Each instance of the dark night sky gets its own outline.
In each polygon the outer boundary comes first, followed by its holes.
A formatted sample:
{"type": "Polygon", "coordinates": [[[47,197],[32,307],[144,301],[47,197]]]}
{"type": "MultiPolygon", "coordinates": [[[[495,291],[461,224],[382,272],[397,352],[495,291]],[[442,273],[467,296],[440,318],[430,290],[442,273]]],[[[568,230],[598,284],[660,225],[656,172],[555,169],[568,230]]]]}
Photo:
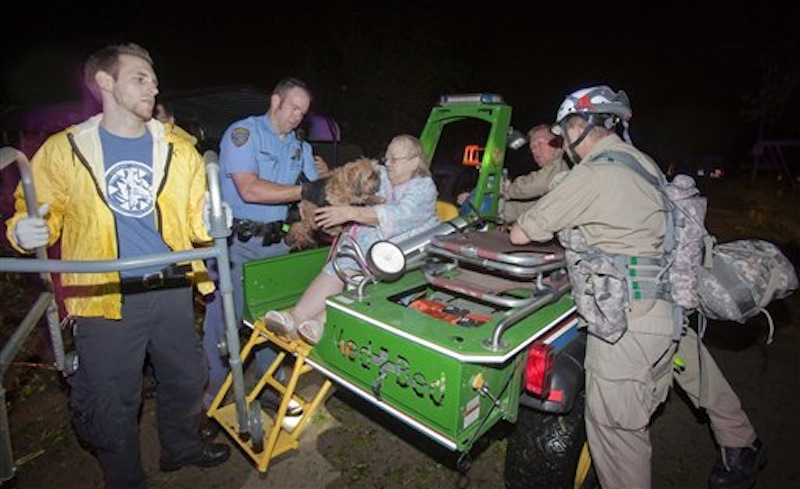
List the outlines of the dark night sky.
{"type": "MultiPolygon", "coordinates": [[[[663,159],[726,152],[752,146],[757,133],[755,124],[743,119],[744,97],[758,93],[768,65],[784,68],[787,59],[797,58],[800,36],[781,10],[751,7],[714,9],[688,5],[626,9],[618,3],[592,2],[593,8],[574,7],[569,11],[532,3],[460,2],[449,8],[448,2],[374,1],[381,13],[346,2],[327,3],[326,8],[299,2],[278,8],[261,2],[225,2],[202,8],[203,2],[114,2],[103,2],[92,9],[74,2],[51,2],[14,7],[2,30],[2,83],[0,101],[6,105],[79,99],[80,85],[75,74],[85,55],[108,42],[135,41],[150,49],[164,91],[246,84],[269,88],[282,76],[292,74],[306,79],[316,91],[315,108],[339,117],[358,107],[359,115],[390,126],[389,131],[419,131],[437,92],[500,92],[514,108],[514,125],[525,129],[539,122],[550,122],[564,95],[581,86],[604,83],[627,92],[634,108],[633,137],[642,148],[663,159]],[[426,112],[402,112],[416,101],[426,112]]],[[[797,138],[798,124],[773,128],[781,138],[797,138]]]]}

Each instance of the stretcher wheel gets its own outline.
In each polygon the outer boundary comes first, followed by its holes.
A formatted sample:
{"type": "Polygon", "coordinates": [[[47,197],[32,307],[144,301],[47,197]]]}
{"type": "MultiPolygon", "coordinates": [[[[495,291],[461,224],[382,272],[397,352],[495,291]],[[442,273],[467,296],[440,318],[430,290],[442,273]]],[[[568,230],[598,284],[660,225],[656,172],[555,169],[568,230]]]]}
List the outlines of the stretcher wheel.
{"type": "Polygon", "coordinates": [[[264,448],[264,433],[261,414],[262,414],[259,401],[257,399],[251,403],[248,410],[248,417],[249,431],[251,438],[251,442],[254,452],[261,452],[264,448]]]}

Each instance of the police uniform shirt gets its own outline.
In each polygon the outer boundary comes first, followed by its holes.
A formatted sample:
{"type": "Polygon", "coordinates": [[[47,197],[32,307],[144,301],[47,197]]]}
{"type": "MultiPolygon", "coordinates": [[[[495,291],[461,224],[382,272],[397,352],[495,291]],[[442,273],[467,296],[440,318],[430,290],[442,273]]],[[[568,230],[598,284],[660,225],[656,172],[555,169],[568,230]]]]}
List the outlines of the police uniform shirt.
{"type": "Polygon", "coordinates": [[[246,172],[257,174],[259,178],[279,185],[294,185],[302,172],[310,182],[320,178],[314,161],[311,145],[297,138],[294,130],[283,139],[278,136],[267,115],[249,117],[234,123],[225,132],[220,144],[220,163],[222,176],[221,183],[222,198],[232,207],[233,217],[261,222],[283,221],[287,218],[288,204],[268,204],[248,203],[242,200],[233,182],[231,173],[246,172]]]}

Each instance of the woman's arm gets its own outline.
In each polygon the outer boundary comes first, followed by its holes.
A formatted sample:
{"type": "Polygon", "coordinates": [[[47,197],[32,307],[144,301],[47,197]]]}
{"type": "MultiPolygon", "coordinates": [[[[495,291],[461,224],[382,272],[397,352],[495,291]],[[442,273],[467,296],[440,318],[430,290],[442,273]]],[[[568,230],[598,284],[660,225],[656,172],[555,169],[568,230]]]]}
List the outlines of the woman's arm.
{"type": "Polygon", "coordinates": [[[315,209],[315,218],[317,225],[324,229],[349,222],[355,222],[374,226],[379,224],[377,213],[373,207],[369,206],[360,207],[356,206],[328,206],[315,209]]]}
{"type": "Polygon", "coordinates": [[[436,209],[437,189],[431,177],[417,177],[406,183],[400,188],[395,189],[394,195],[395,199],[375,208],[380,224],[382,238],[387,239],[420,232],[431,225],[439,222],[436,216],[436,209]]]}
{"type": "Polygon", "coordinates": [[[348,222],[354,222],[378,228],[381,236],[385,239],[407,232],[428,224],[435,218],[435,205],[437,194],[435,185],[429,177],[413,179],[405,184],[403,189],[394,189],[394,198],[389,198],[386,203],[375,206],[334,206],[318,208],[315,212],[317,224],[323,228],[327,228],[348,222]]]}

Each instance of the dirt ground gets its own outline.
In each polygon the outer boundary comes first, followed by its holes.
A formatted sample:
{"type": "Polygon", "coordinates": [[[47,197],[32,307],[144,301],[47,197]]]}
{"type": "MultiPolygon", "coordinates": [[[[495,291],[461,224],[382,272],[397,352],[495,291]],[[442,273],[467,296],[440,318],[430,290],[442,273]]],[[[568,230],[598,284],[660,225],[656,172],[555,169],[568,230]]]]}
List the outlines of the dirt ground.
{"type": "MultiPolygon", "coordinates": [[[[457,455],[390,418],[341,389],[335,389],[301,437],[299,448],[273,460],[266,474],[258,471],[249,456],[224,434],[218,438],[231,444],[233,451],[229,462],[211,469],[187,468],[171,473],[159,472],[154,400],[146,400],[142,414],[143,460],[152,488],[394,488],[503,488],[504,431],[511,427],[500,424],[478,444],[471,469],[465,475],[455,469],[457,455]]],[[[769,459],[756,487],[760,489],[800,487],[800,450],[797,441],[800,430],[800,402],[795,375],[800,371],[800,293],[769,306],[776,330],[773,344],[766,346],[767,320],[762,315],[743,325],[735,323],[711,323],[705,341],[742,400],[744,407],[769,450],[769,459]]],[[[7,401],[15,470],[14,477],[4,483],[3,488],[73,488],[90,489],[102,487],[100,471],[94,459],[77,444],[66,416],[66,393],[59,373],[25,364],[14,364],[3,384],[9,391],[7,401]]],[[[717,454],[713,439],[701,414],[693,412],[675,390],[652,424],[654,489],[686,489],[706,487],[706,478],[717,454]]],[[[739,237],[774,236],[787,246],[796,265],[799,239],[797,213],[787,219],[780,211],[747,202],[746,193],[736,191],[723,209],[713,197],[708,227],[724,241],[739,237]],[[743,222],[760,222],[759,227],[741,227],[743,222]]],[[[301,392],[308,396],[321,377],[313,372],[301,392]]],[[[792,194],[790,205],[796,209],[797,194],[792,194]]]]}

